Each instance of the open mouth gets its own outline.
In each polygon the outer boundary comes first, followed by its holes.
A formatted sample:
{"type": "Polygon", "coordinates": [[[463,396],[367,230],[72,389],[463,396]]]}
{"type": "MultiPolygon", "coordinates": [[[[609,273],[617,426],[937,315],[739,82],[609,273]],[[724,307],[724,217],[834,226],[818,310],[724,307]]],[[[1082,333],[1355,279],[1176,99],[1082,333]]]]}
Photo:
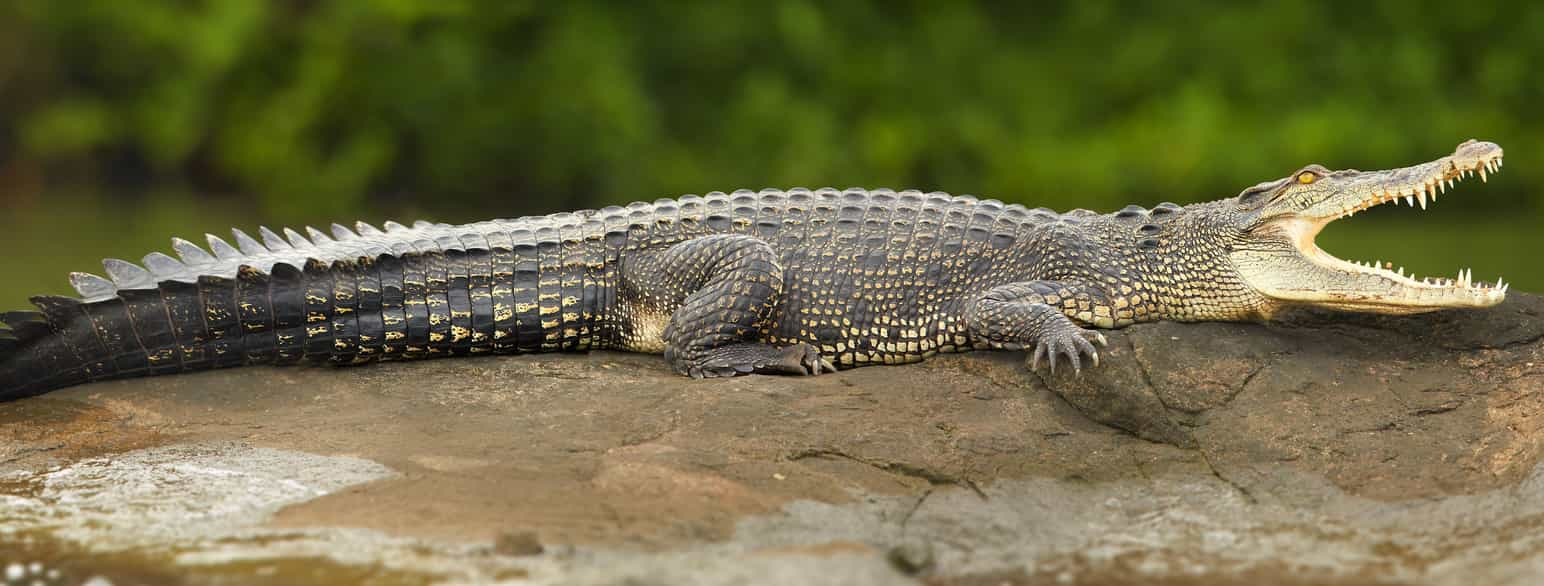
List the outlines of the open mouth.
{"type": "Polygon", "coordinates": [[[1357,174],[1346,179],[1351,183],[1342,194],[1334,196],[1317,209],[1316,219],[1296,226],[1296,239],[1299,250],[1314,263],[1326,268],[1346,273],[1352,282],[1371,286],[1368,290],[1377,301],[1402,305],[1493,305],[1503,300],[1509,285],[1499,278],[1492,282],[1475,281],[1471,269],[1459,269],[1454,277],[1417,276],[1394,264],[1378,260],[1370,262],[1341,260],[1320,249],[1314,241],[1319,231],[1330,222],[1348,217],[1377,205],[1402,202],[1407,205],[1424,209],[1460,181],[1477,176],[1484,182],[1503,165],[1501,148],[1493,143],[1470,141],[1459,146],[1453,155],[1414,167],[1366,174],[1371,182],[1360,182],[1357,174]]]}

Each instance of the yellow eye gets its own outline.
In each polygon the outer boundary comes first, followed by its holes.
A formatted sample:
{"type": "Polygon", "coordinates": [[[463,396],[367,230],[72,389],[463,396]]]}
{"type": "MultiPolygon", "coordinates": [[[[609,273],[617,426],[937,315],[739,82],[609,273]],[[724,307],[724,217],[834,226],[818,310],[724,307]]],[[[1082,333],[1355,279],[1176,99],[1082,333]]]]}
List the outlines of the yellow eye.
{"type": "Polygon", "coordinates": [[[1309,172],[1303,172],[1296,178],[1300,184],[1312,184],[1317,178],[1316,174],[1309,172]]]}

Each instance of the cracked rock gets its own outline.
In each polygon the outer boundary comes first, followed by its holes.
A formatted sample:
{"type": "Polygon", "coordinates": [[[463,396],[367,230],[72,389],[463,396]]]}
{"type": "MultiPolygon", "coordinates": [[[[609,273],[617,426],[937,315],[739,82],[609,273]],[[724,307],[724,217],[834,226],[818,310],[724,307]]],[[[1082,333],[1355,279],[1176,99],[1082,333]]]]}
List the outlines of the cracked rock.
{"type": "Polygon", "coordinates": [[[19,550],[76,584],[97,576],[154,582],[235,583],[261,569],[260,583],[820,584],[1147,583],[1307,583],[1538,584],[1544,561],[1544,300],[1516,292],[1499,308],[1394,318],[1306,312],[1276,324],[1145,324],[1111,333],[1099,367],[1049,378],[1024,371],[1022,352],[938,356],[921,364],[865,368],[811,377],[758,376],[702,381],[680,378],[657,356],[611,353],[472,358],[340,368],[246,368],[93,384],[0,405],[0,555],[19,550]]]}

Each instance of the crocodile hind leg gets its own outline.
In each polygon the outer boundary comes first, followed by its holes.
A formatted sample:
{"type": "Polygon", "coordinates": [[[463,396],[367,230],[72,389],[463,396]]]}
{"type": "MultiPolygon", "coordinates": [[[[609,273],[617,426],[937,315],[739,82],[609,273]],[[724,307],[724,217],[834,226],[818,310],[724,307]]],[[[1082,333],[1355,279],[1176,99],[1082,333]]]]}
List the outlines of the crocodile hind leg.
{"type": "Polygon", "coordinates": [[[1099,358],[1095,344],[1102,345],[1106,343],[1103,335],[1082,325],[1103,322],[1107,327],[1117,325],[1104,295],[1092,287],[1056,281],[1029,281],[1004,285],[987,291],[973,301],[967,310],[966,323],[972,334],[1004,349],[1025,349],[1029,352],[1028,363],[1031,370],[1037,369],[1042,358],[1047,361],[1053,374],[1060,357],[1065,357],[1075,371],[1080,372],[1083,365],[1082,355],[1087,354],[1093,365],[1097,366],[1099,358]],[[1079,316],[1077,322],[1068,313],[1079,316]]]}
{"type": "Polygon", "coordinates": [[[746,235],[707,235],[654,251],[642,250],[625,253],[622,263],[621,299],[627,300],[623,345],[633,350],[662,351],[676,371],[696,378],[730,376],[753,373],[778,374],[818,374],[835,369],[812,345],[801,344],[779,347],[759,341],[769,328],[769,318],[783,288],[783,272],[771,247],[765,241],[746,235]]]}

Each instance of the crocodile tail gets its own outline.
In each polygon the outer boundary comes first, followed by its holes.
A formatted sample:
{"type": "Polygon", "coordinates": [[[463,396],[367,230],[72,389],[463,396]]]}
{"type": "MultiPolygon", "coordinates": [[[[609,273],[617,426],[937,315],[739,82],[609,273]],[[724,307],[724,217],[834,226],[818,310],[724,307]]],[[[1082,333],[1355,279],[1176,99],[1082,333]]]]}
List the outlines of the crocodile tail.
{"type": "Polygon", "coordinates": [[[78,272],[70,278],[82,297],[34,296],[35,310],[0,313],[0,401],[16,399],[86,382],[204,370],[255,364],[289,364],[299,362],[353,364],[381,359],[414,358],[412,342],[427,335],[424,316],[405,317],[403,293],[403,263],[396,257],[385,256],[327,263],[310,259],[303,268],[276,262],[265,271],[242,264],[233,277],[202,275],[192,281],[156,280],[152,273],[123,261],[105,261],[111,280],[78,272]]]}
{"type": "Polygon", "coordinates": [[[38,394],[57,388],[73,385],[90,379],[47,313],[40,311],[8,311],[0,315],[0,321],[4,326],[0,331],[0,400],[9,400],[38,394]]]}
{"type": "Polygon", "coordinates": [[[144,267],[112,258],[103,262],[108,278],[75,272],[70,279],[81,298],[46,296],[32,298],[37,309],[0,314],[0,402],[86,382],[257,364],[323,363],[346,364],[483,353],[519,353],[556,349],[570,337],[559,332],[572,314],[576,339],[582,332],[574,302],[597,303],[598,293],[584,291],[586,262],[568,262],[570,274],[559,272],[566,262],[554,245],[550,251],[526,242],[495,248],[480,240],[460,251],[454,242],[414,243],[422,252],[365,255],[328,261],[307,258],[300,267],[270,258],[257,266],[219,267],[216,259],[244,262],[238,249],[210,236],[211,254],[181,239],[173,242],[182,262],[157,252],[145,257],[144,267]]]}
{"type": "Polygon", "coordinates": [[[52,296],[32,297],[36,310],[6,312],[0,316],[6,328],[0,330],[0,400],[12,400],[86,382],[201,370],[259,362],[275,362],[277,344],[266,342],[261,334],[273,330],[272,316],[255,317],[258,310],[269,312],[267,275],[253,276],[246,267],[236,279],[200,277],[197,282],[163,281],[156,284],[149,274],[126,263],[111,260],[105,263],[114,281],[78,272],[71,280],[86,299],[52,296]],[[264,298],[264,303],[243,304],[247,296],[264,298]]]}
{"type": "Polygon", "coordinates": [[[0,344],[0,400],[16,399],[86,382],[175,372],[194,369],[184,361],[185,347],[179,345],[173,315],[190,313],[189,304],[197,305],[197,293],[180,283],[165,283],[166,296],[160,287],[145,289],[122,289],[109,298],[90,301],[58,296],[39,296],[32,299],[37,311],[15,311],[4,314],[9,335],[0,344]]]}

